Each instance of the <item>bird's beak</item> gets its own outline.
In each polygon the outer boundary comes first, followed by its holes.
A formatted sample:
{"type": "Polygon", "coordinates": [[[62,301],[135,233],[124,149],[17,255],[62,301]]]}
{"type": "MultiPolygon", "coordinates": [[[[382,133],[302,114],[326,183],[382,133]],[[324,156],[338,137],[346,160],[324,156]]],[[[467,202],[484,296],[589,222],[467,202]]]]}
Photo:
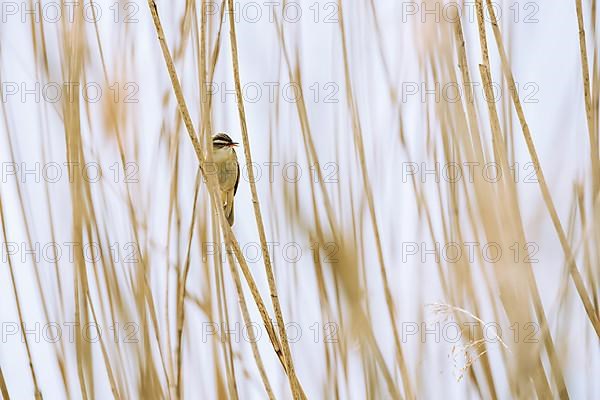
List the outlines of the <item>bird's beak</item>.
{"type": "Polygon", "coordinates": [[[232,147],[236,147],[240,144],[238,142],[234,142],[229,146],[232,147]]]}

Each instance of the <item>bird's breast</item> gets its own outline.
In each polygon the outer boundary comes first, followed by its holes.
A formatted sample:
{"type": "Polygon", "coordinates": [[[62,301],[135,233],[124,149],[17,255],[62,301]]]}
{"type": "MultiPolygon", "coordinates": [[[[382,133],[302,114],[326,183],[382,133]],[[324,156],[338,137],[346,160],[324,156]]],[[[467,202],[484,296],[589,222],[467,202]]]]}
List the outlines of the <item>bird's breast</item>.
{"type": "Polygon", "coordinates": [[[235,185],[238,173],[237,158],[235,151],[230,148],[222,148],[213,152],[213,162],[215,163],[216,171],[220,187],[224,191],[232,189],[235,185]]]}

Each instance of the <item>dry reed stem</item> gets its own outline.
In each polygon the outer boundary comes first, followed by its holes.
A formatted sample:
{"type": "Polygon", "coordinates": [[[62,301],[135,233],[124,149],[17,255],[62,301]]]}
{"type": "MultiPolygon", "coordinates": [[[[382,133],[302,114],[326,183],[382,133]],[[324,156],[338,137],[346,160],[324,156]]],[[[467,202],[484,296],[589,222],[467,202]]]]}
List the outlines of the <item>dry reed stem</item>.
{"type": "MultiPolygon", "coordinates": [[[[13,292],[19,320],[20,328],[22,332],[25,332],[25,328],[23,318],[23,313],[21,305],[20,297],[18,293],[17,285],[11,256],[8,250],[7,245],[9,242],[6,230],[6,223],[4,215],[4,209],[2,199],[2,195],[0,192],[0,221],[2,224],[2,231],[4,242],[5,252],[8,256],[7,258],[13,292]]],[[[33,363],[29,341],[27,335],[23,334],[23,342],[25,346],[27,355],[29,369],[31,374],[34,388],[34,395],[35,399],[42,400],[42,394],[39,388],[37,377],[33,363]]],[[[5,389],[7,391],[2,377],[2,388],[3,396],[5,389]]]]}
{"type": "Polygon", "coordinates": [[[177,332],[175,352],[176,356],[177,373],[176,382],[176,387],[180,389],[182,370],[181,366],[182,360],[182,344],[181,346],[185,316],[185,308],[184,303],[186,292],[186,284],[191,262],[191,256],[190,258],[194,230],[196,218],[197,206],[200,184],[200,174],[197,173],[191,221],[189,230],[187,247],[183,273],[179,280],[177,288],[178,287],[176,308],[177,320],[176,332],[177,332]]]}
{"type": "MultiPolygon", "coordinates": [[[[91,10],[92,10],[94,31],[101,62],[103,75],[106,86],[110,86],[110,82],[103,49],[97,22],[96,9],[93,0],[90,0],[91,10]]],[[[161,359],[161,363],[167,386],[170,387],[170,378],[165,365],[164,356],[159,336],[157,320],[154,307],[152,303],[151,295],[146,297],[154,326],[155,335],[161,359]]],[[[121,131],[115,115],[111,114],[115,131],[120,158],[123,173],[126,173],[125,168],[127,164],[125,154],[121,131]]],[[[135,210],[128,181],[126,181],[127,200],[128,210],[131,217],[132,221],[137,221],[135,210]]],[[[137,229],[133,229],[137,243],[139,243],[139,239],[137,235],[137,229]]],[[[109,299],[111,299],[111,291],[108,290],[109,299]]],[[[147,285],[146,279],[144,277],[144,285],[147,285]]],[[[116,391],[116,388],[112,388],[113,392],[116,391]]],[[[169,400],[171,397],[168,389],[169,400]]],[[[145,266],[145,264],[142,260],[142,265],[145,266]]],[[[149,289],[144,292],[149,293],[149,289]]],[[[114,324],[114,316],[112,320],[114,324]]]]}
{"type": "Polygon", "coordinates": [[[2,394],[2,398],[5,400],[10,400],[10,398],[3,373],[2,374],[2,370],[0,367],[0,393],[2,394]]]}
{"type": "MultiPolygon", "coordinates": [[[[237,269],[236,270],[234,260],[229,250],[227,253],[228,262],[235,285],[239,300],[245,326],[249,326],[251,323],[251,319],[246,302],[241,281],[237,269]]],[[[275,400],[276,398],[274,394],[260,354],[255,337],[252,333],[249,339],[254,359],[267,395],[270,400],[275,400]]]]}
{"type": "MultiPolygon", "coordinates": [[[[279,300],[278,292],[268,247],[255,180],[253,168],[247,168],[248,174],[248,180],[250,185],[253,208],[258,230],[271,299],[279,331],[279,336],[287,366],[287,370],[294,398],[305,400],[306,396],[296,375],[293,360],[285,327],[285,323],[279,300]]],[[[229,18],[231,48],[232,56],[235,89],[245,157],[248,166],[253,165],[251,153],[241,85],[238,58],[238,51],[237,40],[235,30],[235,22],[233,18],[229,18]]],[[[228,7],[232,14],[234,9],[233,0],[228,0],[228,7]]]]}
{"type": "MultiPolygon", "coordinates": [[[[487,45],[487,38],[485,30],[484,15],[482,0],[476,0],[480,42],[484,65],[480,65],[480,70],[491,120],[491,128],[493,137],[494,149],[496,160],[500,160],[503,170],[509,171],[508,160],[505,147],[505,142],[502,138],[497,109],[493,100],[492,81],[490,70],[491,69],[487,45]]],[[[534,306],[538,312],[538,316],[543,326],[547,326],[546,320],[537,289],[530,265],[525,265],[529,286],[533,286],[532,291],[534,306]]],[[[543,391],[537,394],[542,397],[550,396],[549,386],[546,378],[541,360],[536,356],[536,362],[537,366],[534,375],[534,380],[537,384],[538,390],[543,391]]],[[[516,206],[512,209],[516,215],[511,219],[517,221],[521,221],[519,213],[516,189],[512,182],[507,182],[507,187],[511,200],[516,206]]],[[[562,373],[560,368],[553,368],[559,389],[559,392],[568,396],[562,373]]],[[[553,344],[552,339],[545,336],[545,343],[548,344],[549,355],[553,366],[558,366],[553,344]]],[[[518,222],[518,232],[520,240],[525,243],[525,235],[521,224],[518,222]]],[[[546,332],[546,327],[542,329],[546,332]]]]}
{"type": "MultiPolygon", "coordinates": [[[[185,114],[180,107],[183,96],[177,98],[176,115],[168,110],[172,97],[170,87],[163,88],[162,107],[168,115],[164,116],[150,170],[167,176],[168,209],[162,207],[165,196],[154,196],[152,182],[149,187],[139,186],[137,191],[131,190],[128,183],[123,187],[85,184],[78,175],[74,184],[66,186],[71,198],[77,197],[78,204],[72,204],[65,216],[73,221],[71,228],[62,221],[66,209],[55,206],[62,197],[56,187],[44,181],[45,197],[35,198],[36,187],[24,186],[18,178],[1,188],[9,224],[14,211],[18,226],[6,225],[7,234],[15,240],[23,230],[26,245],[33,246],[48,235],[52,242],[58,242],[65,231],[71,240],[96,240],[101,250],[100,261],[85,262],[78,253],[75,264],[62,264],[54,251],[54,262],[47,265],[33,258],[32,284],[36,314],[29,315],[28,293],[20,283],[20,274],[16,256],[12,258],[19,297],[11,300],[13,291],[7,288],[9,302],[20,301],[24,312],[22,323],[29,324],[29,319],[37,316],[40,322],[73,320],[72,312],[76,310],[76,319],[80,325],[109,323],[118,324],[122,318],[141,323],[142,343],[138,345],[115,343],[102,338],[93,345],[78,338],[76,344],[61,340],[44,346],[31,344],[30,366],[38,375],[40,391],[72,397],[90,397],[111,390],[113,398],[156,397],[176,398],[192,394],[207,397],[212,388],[217,398],[239,398],[260,389],[254,373],[250,374],[246,364],[249,356],[246,345],[233,345],[230,335],[217,334],[207,345],[208,349],[192,347],[187,353],[188,343],[193,342],[192,315],[186,299],[203,314],[202,319],[229,324],[237,318],[232,311],[237,299],[243,320],[247,325],[252,306],[248,301],[234,258],[238,261],[262,319],[265,323],[270,342],[287,376],[281,377],[266,369],[257,344],[251,341],[254,362],[267,398],[274,398],[273,388],[286,391],[286,378],[293,384],[287,369],[290,360],[285,357],[281,335],[271,323],[271,307],[267,308],[233,232],[227,230],[219,203],[219,193],[214,180],[208,179],[208,203],[204,206],[195,196],[192,220],[184,220],[182,210],[187,210],[191,199],[183,195],[181,182],[189,176],[189,160],[180,156],[187,150],[182,144],[180,134],[185,114]],[[121,237],[122,233],[135,239],[142,247],[142,262],[135,268],[123,268],[106,255],[111,241],[121,237]],[[202,245],[211,237],[219,240],[222,234],[227,248],[236,255],[227,254],[227,261],[214,252],[212,262],[203,257],[198,282],[192,264],[197,250],[204,256],[206,252],[202,245]],[[166,242],[157,243],[152,229],[158,221],[160,227],[166,222],[166,242]],[[125,206],[125,217],[117,226],[109,219],[118,204],[125,206]],[[40,364],[36,352],[50,350],[50,365],[40,364]],[[165,143],[167,163],[160,164],[165,143]],[[197,362],[202,363],[202,370],[195,372],[197,362]],[[108,219],[100,219],[102,215],[98,210],[107,213],[108,219]],[[226,271],[223,262],[227,262],[232,277],[226,271]],[[236,285],[234,293],[231,289],[229,279],[236,285]],[[157,260],[166,255],[166,263],[157,260]],[[48,387],[47,378],[55,380],[48,387]],[[198,393],[191,392],[200,385],[198,393]],[[165,220],[157,220],[167,213],[165,220]],[[146,245],[139,243],[140,239],[146,241],[146,245]]],[[[331,62],[333,77],[340,80],[343,72],[347,81],[354,85],[353,101],[348,101],[349,107],[335,107],[331,113],[319,105],[314,108],[302,91],[302,77],[312,77],[314,65],[306,57],[306,46],[305,24],[297,24],[298,29],[287,31],[289,25],[280,24],[275,16],[279,47],[271,40],[255,47],[261,52],[268,49],[281,83],[287,73],[291,82],[299,84],[300,98],[289,110],[278,95],[261,120],[269,125],[269,136],[266,143],[270,160],[299,150],[309,164],[319,163],[322,151],[326,153],[328,142],[322,149],[312,134],[325,134],[338,143],[333,160],[346,160],[344,170],[361,174],[360,145],[363,145],[370,174],[369,182],[373,191],[378,183],[389,184],[394,176],[373,174],[373,170],[398,164],[376,158],[370,164],[369,151],[376,157],[382,153],[377,140],[381,138],[380,124],[386,121],[370,119],[376,114],[390,119],[391,146],[396,146],[398,140],[408,160],[418,162],[421,155],[432,157],[435,162],[496,161],[504,168],[517,160],[521,143],[515,145],[513,99],[506,96],[501,107],[485,104],[482,110],[471,94],[452,106],[428,103],[425,112],[416,119],[405,116],[413,111],[412,107],[399,102],[396,89],[403,74],[415,71],[436,82],[470,81],[467,60],[467,51],[477,53],[477,46],[466,46],[459,22],[454,24],[457,47],[452,52],[446,24],[435,24],[430,31],[429,41],[416,50],[425,56],[412,63],[398,62],[395,56],[405,57],[407,49],[402,42],[390,40],[401,28],[388,31],[386,24],[380,25],[381,10],[374,0],[356,6],[348,2],[346,17],[365,12],[371,15],[346,25],[347,43],[335,40],[331,43],[318,43],[331,48],[332,58],[321,61],[331,62]],[[300,129],[303,149],[281,146],[285,141],[276,132],[295,132],[300,129]],[[423,131],[426,146],[421,148],[413,130],[420,122],[427,124],[423,131]],[[297,39],[291,63],[288,56],[285,39],[297,39]],[[365,76],[374,77],[364,92],[356,80],[365,76]],[[353,140],[345,123],[351,121],[350,129],[362,136],[353,140]],[[346,51],[344,62],[347,71],[341,71],[341,51],[346,51]],[[373,94],[379,104],[387,106],[379,109],[370,101],[373,94]],[[327,113],[327,123],[321,126],[322,110],[327,113]],[[299,128],[295,126],[294,107],[299,119],[299,128]],[[462,73],[454,70],[457,58],[462,73]],[[391,132],[399,121],[398,135],[391,132]],[[330,122],[333,129],[322,130],[330,122]]],[[[566,35],[572,38],[570,46],[579,48],[581,59],[575,66],[583,71],[585,109],[571,107],[575,116],[585,111],[590,149],[576,149],[591,156],[591,175],[588,160],[583,175],[574,181],[573,200],[562,196],[555,197],[556,204],[571,200],[563,233],[571,254],[559,260],[560,276],[551,275],[562,280],[556,297],[545,310],[539,295],[554,296],[549,286],[536,287],[543,282],[535,279],[531,262],[508,263],[498,268],[488,268],[489,262],[479,254],[474,262],[461,261],[457,264],[439,262],[437,266],[437,277],[419,275],[417,283],[421,289],[402,312],[414,302],[424,303],[433,285],[439,285],[448,302],[479,316],[483,310],[491,310],[491,320],[518,322],[537,317],[538,327],[536,335],[546,345],[514,345],[512,353],[500,349],[499,357],[489,355],[479,332],[470,334],[463,344],[452,351],[456,362],[461,350],[465,353],[465,365],[459,367],[465,379],[460,391],[478,397],[495,399],[505,397],[507,393],[515,397],[568,397],[561,370],[570,362],[572,347],[578,345],[567,337],[583,329],[582,350],[588,354],[597,342],[597,331],[589,329],[586,319],[590,319],[587,307],[582,328],[580,323],[549,325],[546,319],[546,311],[557,321],[580,308],[581,291],[574,293],[569,280],[573,279],[577,288],[577,279],[573,277],[576,259],[580,258],[582,288],[587,291],[595,315],[599,309],[598,282],[595,266],[600,262],[598,224],[600,197],[598,193],[597,147],[592,144],[597,138],[600,85],[596,32],[596,0],[587,3],[575,0],[579,29],[579,44],[573,30],[565,29],[566,35]],[[582,28],[590,8],[591,30],[582,28]],[[586,36],[593,56],[586,51],[586,36]]],[[[288,303],[290,316],[299,311],[305,316],[307,312],[320,310],[319,321],[336,321],[343,334],[335,344],[316,345],[317,356],[302,351],[295,356],[296,363],[318,361],[320,370],[311,369],[307,375],[313,396],[327,398],[361,397],[368,398],[400,398],[403,391],[397,355],[392,353],[392,325],[386,315],[380,316],[374,312],[383,306],[377,296],[383,292],[378,271],[373,276],[372,263],[374,256],[371,211],[363,180],[356,175],[342,181],[332,190],[324,184],[322,169],[316,168],[317,182],[311,181],[308,190],[300,184],[279,186],[271,180],[269,199],[271,203],[284,206],[284,220],[278,220],[278,207],[263,213],[274,237],[279,237],[282,225],[295,237],[299,230],[312,244],[333,240],[343,248],[347,260],[341,267],[329,268],[319,257],[322,247],[317,246],[314,263],[314,277],[293,269],[290,279],[276,280],[278,292],[293,296],[297,289],[302,296],[302,285],[316,284],[312,299],[317,308],[305,309],[296,302],[288,303]],[[284,202],[275,196],[282,193],[284,202]]],[[[527,236],[536,236],[536,227],[526,224],[521,210],[533,211],[537,218],[544,216],[535,213],[541,204],[530,204],[533,208],[522,208],[520,198],[530,193],[510,180],[490,186],[477,181],[473,188],[462,179],[462,184],[437,184],[430,193],[428,186],[417,186],[415,177],[411,175],[412,185],[405,186],[409,192],[413,190],[419,222],[412,228],[385,220],[375,224],[381,231],[382,250],[396,256],[393,233],[413,229],[435,243],[452,241],[460,243],[473,237],[527,243],[527,236]]],[[[96,0],[90,0],[95,21],[90,30],[64,23],[57,25],[56,33],[45,20],[38,6],[38,22],[30,21],[36,82],[52,81],[58,78],[83,83],[93,82],[98,72],[103,73],[106,88],[112,83],[106,63],[115,63],[115,72],[135,67],[140,55],[132,42],[125,41],[114,54],[105,53],[103,25],[96,24],[96,0]],[[53,43],[54,35],[59,40],[58,53],[45,48],[53,43]],[[48,54],[53,61],[57,55],[64,63],[49,62],[48,54]],[[133,58],[127,59],[125,51],[130,51],[133,58]],[[126,57],[114,57],[119,52],[126,57]],[[97,44],[99,54],[94,54],[97,44]]],[[[168,56],[163,53],[171,77],[177,63],[188,68],[190,60],[196,69],[191,75],[192,81],[200,83],[201,111],[198,116],[201,125],[192,133],[201,148],[193,147],[201,166],[211,160],[212,105],[214,93],[208,94],[205,83],[227,71],[231,65],[228,60],[217,68],[222,39],[221,28],[228,29],[224,19],[227,3],[223,0],[212,3],[222,11],[212,14],[208,21],[205,7],[211,0],[185,3],[183,14],[171,14],[168,19],[174,25],[173,50],[168,56]],[[195,9],[202,3],[202,27],[195,9]]],[[[96,120],[99,114],[96,107],[80,99],[81,109],[60,105],[38,107],[39,117],[35,122],[40,128],[36,135],[22,135],[20,123],[12,133],[7,119],[24,117],[17,109],[12,115],[5,110],[7,102],[2,104],[8,160],[17,163],[37,155],[37,149],[42,151],[42,164],[64,159],[63,139],[67,141],[67,161],[85,163],[87,154],[92,154],[89,160],[105,162],[104,143],[97,141],[99,130],[96,120]],[[27,149],[23,155],[21,146],[38,140],[42,146],[27,149]],[[65,135],[51,129],[56,123],[65,130],[65,135]]],[[[145,162],[145,151],[150,143],[137,134],[138,119],[127,113],[120,114],[114,106],[107,104],[103,121],[115,140],[106,142],[108,146],[118,145],[117,157],[121,162],[122,173],[127,162],[134,161],[145,162]],[[124,122],[133,122],[133,132],[125,130],[124,122]],[[137,157],[129,158],[131,149],[137,157]]],[[[434,355],[429,342],[421,341],[414,346],[402,344],[404,349],[410,349],[409,369],[413,394],[426,397],[447,388],[434,388],[428,383],[432,372],[428,364],[434,355]]],[[[12,382],[14,372],[5,368],[0,370],[0,397],[9,398],[7,384],[12,388],[32,392],[35,387],[28,378],[28,368],[23,369],[25,379],[22,383],[12,382]]],[[[484,83],[492,81],[487,39],[480,23],[480,39],[483,60],[478,70],[484,83]]],[[[117,29],[110,33],[122,39],[131,38],[132,27],[115,23],[117,29]]],[[[213,112],[226,124],[231,122],[230,110],[220,107],[213,112]]],[[[389,277],[406,278],[404,268],[397,276],[388,260],[385,270],[389,277]]],[[[510,53],[511,23],[506,23],[507,31],[502,31],[510,53]]],[[[593,393],[593,382],[584,379],[585,393],[593,393]]],[[[377,202],[378,198],[374,190],[376,213],[388,211],[377,202]]],[[[457,322],[468,320],[462,312],[454,312],[457,322]]],[[[579,380],[569,375],[568,384],[580,387],[579,380]]],[[[392,303],[396,312],[400,297],[393,293],[392,303]]],[[[277,258],[272,255],[269,261],[273,268],[277,268],[277,258]]],[[[41,5],[41,1],[29,0],[29,8],[41,5]]],[[[12,72],[15,63],[5,56],[6,63],[12,72]]],[[[176,97],[182,90],[171,81],[176,97]]],[[[502,60],[503,75],[507,75],[507,61],[502,60]]],[[[326,68],[323,63],[317,71],[322,74],[326,68]]],[[[486,100],[492,97],[484,86],[486,100]]],[[[478,18],[483,7],[478,1],[478,18]]],[[[239,69],[236,78],[243,85],[239,69]]],[[[29,361],[23,351],[22,363],[29,361]]],[[[7,265],[7,285],[11,284],[7,265]]],[[[79,328],[75,335],[85,336],[79,328]]],[[[334,36],[338,27],[331,25],[334,36]]],[[[455,388],[449,387],[449,393],[456,393],[455,388]]],[[[235,23],[239,33],[242,24],[235,23]]],[[[406,200],[403,191],[399,201],[406,200]]],[[[508,86],[508,76],[502,86],[508,86]]],[[[240,61],[242,69],[246,59],[240,61]]],[[[436,250],[436,257],[443,256],[436,250]]]]}
{"type": "Polygon", "coordinates": [[[396,321],[394,300],[389,286],[379,230],[375,210],[372,189],[370,183],[363,143],[362,132],[359,115],[354,97],[350,75],[348,54],[345,35],[343,12],[341,0],[338,0],[339,16],[339,23],[343,55],[343,60],[348,106],[351,112],[353,129],[355,141],[355,148],[358,153],[363,184],[367,199],[376,247],[378,261],[383,284],[385,298],[395,345],[395,357],[401,372],[402,381],[406,397],[410,399],[414,398],[411,382],[401,346],[396,321]]]}
{"type": "MultiPolygon", "coordinates": [[[[208,189],[211,194],[212,204],[220,218],[221,225],[226,243],[232,247],[242,270],[242,272],[249,285],[252,294],[262,318],[272,345],[289,377],[288,364],[285,357],[281,352],[281,344],[274,330],[266,308],[245,259],[237,242],[231,228],[224,218],[223,213],[218,210],[219,198],[219,194],[216,188],[216,177],[211,174],[206,174],[203,167],[204,163],[204,159],[201,145],[195,133],[193,125],[183,94],[173,61],[167,45],[156,5],[154,0],[148,0],[148,5],[152,15],[153,21],[159,42],[176,97],[179,110],[185,125],[196,155],[199,161],[201,170],[204,176],[209,181],[208,189]]],[[[292,392],[294,392],[294,385],[292,385],[292,392]]]]}
{"type": "MultiPolygon", "coordinates": [[[[600,321],[598,317],[597,312],[590,300],[573,256],[555,207],[535,148],[529,127],[526,121],[523,108],[519,97],[513,89],[510,92],[518,117],[526,143],[530,157],[534,165],[541,192],[563,250],[567,259],[571,260],[569,270],[579,296],[583,304],[589,319],[598,337],[600,337],[600,321]]],[[[504,76],[508,83],[509,87],[515,88],[516,84],[505,50],[502,37],[498,25],[494,9],[490,0],[485,0],[491,21],[496,42],[500,55],[504,76]]]]}
{"type": "MultiPolygon", "coordinates": [[[[282,26],[280,24],[277,15],[274,16],[275,24],[280,42],[282,47],[282,51],[288,71],[288,75],[291,82],[297,82],[300,93],[297,103],[297,111],[302,131],[305,149],[314,163],[318,163],[318,157],[312,134],[310,122],[308,117],[308,113],[304,97],[298,66],[296,68],[296,73],[293,72],[286,44],[282,26]]],[[[329,195],[325,187],[325,180],[321,168],[315,168],[323,197],[326,214],[331,231],[334,236],[336,235],[336,228],[335,216],[329,195]]]]}
{"type": "MultiPolygon", "coordinates": [[[[491,108],[491,104],[488,103],[492,128],[495,158],[501,162],[505,171],[507,167],[506,144],[501,136],[499,125],[494,115],[497,115],[495,108],[491,108]]],[[[464,41],[460,19],[456,17],[454,27],[457,46],[457,50],[459,61],[459,67],[462,73],[463,83],[465,87],[470,80],[464,41]]],[[[472,142],[475,146],[475,151],[479,150],[479,156],[474,158],[478,160],[484,160],[478,130],[473,100],[473,96],[467,96],[466,109],[470,127],[472,142]]],[[[521,218],[518,209],[518,204],[516,194],[516,189],[511,181],[506,187],[510,196],[506,199],[512,202],[515,212],[511,218],[517,220],[518,234],[519,238],[524,241],[525,236],[520,222],[521,218]]],[[[478,21],[480,29],[480,37],[481,49],[484,60],[489,60],[487,53],[487,43],[484,34],[482,16],[482,8],[480,4],[478,11],[478,21]]],[[[530,267],[527,265],[527,272],[530,276],[534,298],[538,300],[537,289],[530,267]]],[[[472,213],[472,207],[467,203],[470,220],[477,238],[476,218],[472,213]]],[[[485,65],[481,67],[481,74],[486,88],[485,81],[491,81],[489,74],[489,69],[485,65]]],[[[491,372],[488,365],[485,369],[491,385],[492,391],[491,395],[495,396],[495,389],[491,380],[491,372]]],[[[472,161],[473,157],[471,147],[467,145],[467,159],[472,161]]],[[[486,190],[476,190],[475,193],[479,199],[481,194],[486,194],[486,190]]],[[[483,274],[491,294],[491,285],[488,278],[485,273],[483,274]]],[[[466,184],[463,184],[467,201],[469,194],[467,191],[466,184]]],[[[488,204],[490,199],[486,200],[481,197],[480,201],[484,201],[483,205],[488,204]]],[[[508,307],[507,311],[514,307],[507,303],[503,306],[508,307]]],[[[488,99],[492,98],[488,91],[485,96],[488,99]]],[[[484,224],[487,234],[489,229],[488,224],[484,224]]],[[[540,320],[544,320],[542,312],[540,320]]],[[[483,61],[489,65],[489,61],[483,61]]],[[[476,300],[474,296],[472,300],[476,300]]],[[[499,193],[506,193],[502,191],[499,193]]]]}
{"type": "Polygon", "coordinates": [[[600,159],[598,133],[594,128],[590,82],[589,64],[586,43],[586,38],[583,13],[581,0],[575,0],[576,9],[579,34],[579,43],[581,60],[582,76],[582,80],[584,96],[586,119],[588,129],[590,146],[590,152],[592,172],[592,199],[595,199],[600,189],[600,159]]]}
{"type": "MultiPolygon", "coordinates": [[[[229,385],[230,397],[235,400],[239,400],[238,386],[236,378],[234,356],[231,335],[226,334],[226,340],[224,346],[226,350],[225,354],[226,356],[226,363],[228,383],[229,385]]],[[[217,263],[219,264],[218,270],[221,295],[223,299],[221,303],[223,307],[221,311],[221,321],[225,321],[228,326],[231,326],[229,308],[226,296],[225,282],[221,260],[217,263]]],[[[182,390],[183,386],[180,386],[180,390],[182,390]]]]}
{"type": "MultiPolygon", "coordinates": [[[[207,2],[203,0],[201,4],[201,17],[199,25],[195,3],[193,7],[195,34],[196,42],[197,56],[199,83],[200,99],[207,99],[207,94],[205,81],[206,73],[207,49],[205,7],[207,2]]],[[[216,252],[213,257],[215,284],[217,295],[217,305],[220,321],[224,321],[229,324],[230,316],[226,293],[223,264],[221,259],[216,252]]],[[[238,399],[238,392],[231,339],[230,335],[226,335],[226,340],[219,341],[224,359],[229,396],[238,399]]],[[[208,105],[205,101],[201,101],[201,110],[199,139],[203,141],[207,149],[212,149],[211,136],[211,106],[212,96],[208,96],[208,105]]],[[[222,25],[219,25],[211,67],[213,71],[218,58],[222,25]]],[[[219,224],[212,224],[212,238],[220,238],[219,224]]],[[[219,221],[220,208],[213,208],[211,214],[214,221],[219,221]]],[[[208,151],[205,159],[209,163],[213,163],[212,152],[208,151]]],[[[182,53],[185,43],[181,43],[181,51],[182,53]]],[[[214,319],[210,312],[210,320],[214,319]]],[[[212,72],[209,81],[213,79],[212,72]]],[[[182,389],[179,383],[177,388],[182,389]]]]}

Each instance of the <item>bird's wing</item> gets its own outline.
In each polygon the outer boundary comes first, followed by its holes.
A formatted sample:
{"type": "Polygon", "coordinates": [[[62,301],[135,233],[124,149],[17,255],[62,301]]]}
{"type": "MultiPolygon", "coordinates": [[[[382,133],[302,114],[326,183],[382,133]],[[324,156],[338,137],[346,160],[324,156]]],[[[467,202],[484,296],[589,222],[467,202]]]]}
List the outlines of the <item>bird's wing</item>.
{"type": "Polygon", "coordinates": [[[226,217],[230,226],[232,226],[234,222],[234,193],[231,191],[228,192],[227,201],[227,206],[225,210],[226,214],[226,217]]]}
{"type": "Polygon", "coordinates": [[[234,195],[236,194],[238,186],[240,176],[240,172],[239,163],[236,163],[237,167],[237,172],[236,181],[234,187],[234,195]]]}
{"type": "Polygon", "coordinates": [[[228,221],[231,227],[233,225],[234,195],[232,188],[231,190],[226,191],[222,191],[221,193],[223,201],[223,208],[224,214],[228,221]]]}

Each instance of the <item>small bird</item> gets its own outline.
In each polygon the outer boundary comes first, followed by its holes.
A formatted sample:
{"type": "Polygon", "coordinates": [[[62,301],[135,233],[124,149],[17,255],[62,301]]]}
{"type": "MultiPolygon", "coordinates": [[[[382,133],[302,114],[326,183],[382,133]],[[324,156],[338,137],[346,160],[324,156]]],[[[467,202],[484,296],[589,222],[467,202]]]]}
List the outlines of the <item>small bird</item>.
{"type": "Polygon", "coordinates": [[[221,132],[214,135],[212,139],[213,149],[213,160],[220,187],[225,215],[231,227],[234,222],[234,196],[237,190],[240,172],[239,165],[234,147],[238,146],[239,143],[233,141],[230,136],[221,132]]]}

